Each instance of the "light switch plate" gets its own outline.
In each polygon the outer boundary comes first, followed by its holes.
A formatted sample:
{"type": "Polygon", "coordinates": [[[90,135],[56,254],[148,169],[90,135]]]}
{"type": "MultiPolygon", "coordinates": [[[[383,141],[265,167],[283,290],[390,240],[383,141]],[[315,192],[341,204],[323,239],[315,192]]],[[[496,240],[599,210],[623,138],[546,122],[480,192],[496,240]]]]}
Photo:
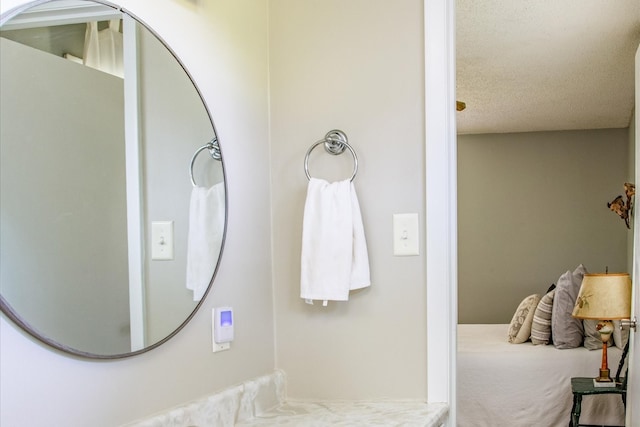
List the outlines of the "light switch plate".
{"type": "Polygon", "coordinates": [[[393,225],[394,235],[393,239],[394,245],[394,255],[399,256],[414,256],[419,255],[419,238],[418,213],[409,213],[405,214],[393,214],[393,225]]]}
{"type": "Polygon", "coordinates": [[[151,240],[151,256],[152,260],[170,260],[174,259],[174,244],[173,221],[152,221],[151,240]]]}

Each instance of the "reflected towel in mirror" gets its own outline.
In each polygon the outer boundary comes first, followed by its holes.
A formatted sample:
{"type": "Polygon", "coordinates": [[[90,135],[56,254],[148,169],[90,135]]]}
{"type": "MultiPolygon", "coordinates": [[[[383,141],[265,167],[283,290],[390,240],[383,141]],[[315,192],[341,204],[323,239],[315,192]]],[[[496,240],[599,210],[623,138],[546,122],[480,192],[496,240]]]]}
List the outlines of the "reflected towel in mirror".
{"type": "Polygon", "coordinates": [[[186,288],[193,291],[193,301],[200,301],[204,295],[212,279],[221,248],[223,235],[225,215],[225,204],[224,183],[218,183],[210,188],[194,187],[191,194],[189,217],[189,225],[187,249],[186,288]]]}
{"type": "Polygon", "coordinates": [[[370,274],[367,247],[359,204],[353,183],[349,180],[330,183],[321,179],[311,178],[309,181],[303,221],[301,264],[301,296],[307,303],[312,304],[314,300],[322,300],[325,306],[328,300],[339,301],[348,301],[349,291],[370,286],[370,274]]]}

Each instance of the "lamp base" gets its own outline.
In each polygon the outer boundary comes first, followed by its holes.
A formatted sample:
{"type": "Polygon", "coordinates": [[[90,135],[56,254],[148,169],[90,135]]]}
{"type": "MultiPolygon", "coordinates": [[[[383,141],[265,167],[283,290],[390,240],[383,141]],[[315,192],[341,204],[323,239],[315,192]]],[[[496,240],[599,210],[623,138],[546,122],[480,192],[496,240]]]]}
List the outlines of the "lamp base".
{"type": "Polygon", "coordinates": [[[610,378],[610,370],[608,369],[600,369],[599,372],[600,372],[600,376],[594,380],[597,382],[610,382],[614,381],[610,378]]]}
{"type": "Polygon", "coordinates": [[[619,383],[614,382],[616,381],[608,382],[597,382],[597,380],[595,379],[593,379],[593,386],[596,388],[616,388],[619,383]]]}
{"type": "Polygon", "coordinates": [[[602,342],[602,363],[599,372],[600,373],[599,377],[595,379],[596,382],[603,383],[608,383],[612,382],[608,365],[607,349],[608,345],[607,343],[613,332],[613,324],[611,320],[602,320],[598,322],[596,327],[600,334],[602,342]]]}

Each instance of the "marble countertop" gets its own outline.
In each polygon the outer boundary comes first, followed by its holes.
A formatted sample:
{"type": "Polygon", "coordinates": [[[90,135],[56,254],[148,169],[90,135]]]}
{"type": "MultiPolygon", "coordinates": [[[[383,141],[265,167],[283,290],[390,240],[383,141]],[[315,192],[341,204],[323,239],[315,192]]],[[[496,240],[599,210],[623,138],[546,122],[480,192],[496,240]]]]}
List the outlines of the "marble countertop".
{"type": "Polygon", "coordinates": [[[277,370],[270,374],[250,380],[200,399],[171,409],[146,419],[127,424],[128,427],[228,427],[271,426],[316,427],[343,426],[348,427],[393,426],[412,427],[439,427],[446,423],[448,416],[448,405],[444,403],[428,403],[416,400],[332,401],[310,401],[287,399],[285,394],[286,376],[283,371],[277,370]]]}
{"type": "Polygon", "coordinates": [[[252,418],[236,424],[236,426],[246,427],[251,426],[283,426],[310,427],[341,426],[358,427],[371,426],[438,427],[445,423],[448,415],[448,405],[441,403],[429,403],[410,401],[350,401],[346,402],[336,401],[322,402],[288,401],[275,408],[252,418]]]}

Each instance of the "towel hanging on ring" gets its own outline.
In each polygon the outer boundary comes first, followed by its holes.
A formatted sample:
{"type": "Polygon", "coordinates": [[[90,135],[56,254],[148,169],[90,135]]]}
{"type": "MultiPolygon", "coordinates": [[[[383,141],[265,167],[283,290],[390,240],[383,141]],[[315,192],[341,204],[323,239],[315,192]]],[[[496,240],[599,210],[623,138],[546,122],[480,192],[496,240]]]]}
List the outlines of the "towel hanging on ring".
{"type": "Polygon", "coordinates": [[[186,288],[193,291],[193,301],[200,301],[204,295],[212,279],[222,246],[225,215],[225,200],[224,183],[219,183],[209,188],[197,186],[192,189],[190,201],[187,248],[186,283],[186,288]]]}
{"type": "Polygon", "coordinates": [[[302,240],[301,265],[301,296],[308,304],[313,304],[313,300],[321,300],[326,307],[328,300],[341,301],[348,301],[349,291],[370,286],[370,273],[367,247],[359,204],[353,183],[349,180],[330,183],[322,179],[310,178],[304,212],[302,240]]]}

